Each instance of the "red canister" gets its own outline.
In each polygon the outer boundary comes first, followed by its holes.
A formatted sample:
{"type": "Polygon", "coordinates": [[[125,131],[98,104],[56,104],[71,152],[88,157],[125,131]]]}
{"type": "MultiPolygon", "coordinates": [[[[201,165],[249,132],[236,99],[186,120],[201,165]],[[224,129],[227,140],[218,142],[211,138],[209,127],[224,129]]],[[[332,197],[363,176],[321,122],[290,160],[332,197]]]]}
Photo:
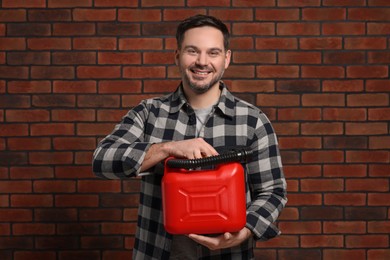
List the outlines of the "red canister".
{"type": "Polygon", "coordinates": [[[166,164],[162,184],[163,217],[166,231],[172,234],[209,234],[240,231],[245,225],[246,220],[245,183],[244,171],[242,166],[238,161],[221,164],[210,170],[188,170],[180,168],[170,168],[166,164]]]}

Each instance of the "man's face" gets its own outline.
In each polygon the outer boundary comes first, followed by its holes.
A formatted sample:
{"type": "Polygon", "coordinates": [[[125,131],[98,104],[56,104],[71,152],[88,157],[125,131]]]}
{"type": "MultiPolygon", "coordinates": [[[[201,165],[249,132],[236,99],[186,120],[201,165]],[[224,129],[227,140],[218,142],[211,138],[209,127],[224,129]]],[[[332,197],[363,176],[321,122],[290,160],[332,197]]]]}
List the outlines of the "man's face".
{"type": "Polygon", "coordinates": [[[231,53],[230,50],[224,50],[224,41],[222,32],[213,27],[206,26],[191,29],[185,32],[183,41],[180,50],[177,50],[175,55],[176,63],[179,67],[183,83],[185,89],[190,89],[197,94],[201,94],[206,92],[215,85],[219,85],[219,80],[221,79],[225,69],[229,66],[231,53]]]}

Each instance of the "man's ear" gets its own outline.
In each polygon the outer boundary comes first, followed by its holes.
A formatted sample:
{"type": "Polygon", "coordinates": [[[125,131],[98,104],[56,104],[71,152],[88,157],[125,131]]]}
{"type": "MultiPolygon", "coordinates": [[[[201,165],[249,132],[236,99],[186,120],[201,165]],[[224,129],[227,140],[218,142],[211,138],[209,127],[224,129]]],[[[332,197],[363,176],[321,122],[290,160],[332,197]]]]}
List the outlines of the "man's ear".
{"type": "Polygon", "coordinates": [[[179,57],[180,53],[179,50],[175,50],[175,56],[174,54],[175,58],[175,64],[178,65],[179,63],[179,57]]]}
{"type": "Polygon", "coordinates": [[[225,56],[225,69],[227,69],[230,63],[231,59],[231,50],[227,50],[225,56]]]}

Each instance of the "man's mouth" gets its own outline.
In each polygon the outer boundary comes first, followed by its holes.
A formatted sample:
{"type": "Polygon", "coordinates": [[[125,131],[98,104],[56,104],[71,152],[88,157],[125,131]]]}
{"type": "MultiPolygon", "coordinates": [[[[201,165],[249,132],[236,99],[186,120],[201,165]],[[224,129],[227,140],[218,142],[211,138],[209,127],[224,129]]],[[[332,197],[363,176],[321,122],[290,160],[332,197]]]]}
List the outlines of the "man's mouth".
{"type": "Polygon", "coordinates": [[[191,72],[197,75],[202,76],[206,76],[210,73],[212,72],[209,70],[202,70],[194,69],[190,69],[191,72]]]}

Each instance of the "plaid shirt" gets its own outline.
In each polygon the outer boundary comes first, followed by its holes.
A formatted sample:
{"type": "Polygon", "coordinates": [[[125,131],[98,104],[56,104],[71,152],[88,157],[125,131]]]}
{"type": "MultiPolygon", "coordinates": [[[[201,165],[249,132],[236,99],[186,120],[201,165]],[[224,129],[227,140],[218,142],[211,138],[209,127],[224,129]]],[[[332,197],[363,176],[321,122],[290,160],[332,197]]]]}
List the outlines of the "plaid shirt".
{"type": "MultiPolygon", "coordinates": [[[[195,138],[196,128],[196,116],[183,94],[181,86],[173,93],[164,97],[145,100],[129,111],[120,124],[116,126],[112,133],[101,141],[94,153],[93,169],[96,175],[103,178],[116,179],[123,179],[142,175],[141,188],[136,237],[133,253],[133,259],[169,259],[172,235],[166,232],[163,225],[162,211],[161,184],[163,173],[163,164],[158,164],[146,173],[140,173],[140,168],[149,147],[154,143],[195,138]]],[[[256,240],[267,240],[281,234],[274,223],[287,201],[286,196],[286,184],[283,172],[276,136],[269,120],[258,108],[233,96],[221,81],[220,87],[222,92],[219,102],[215,106],[214,112],[200,132],[200,136],[218,151],[236,147],[249,147],[254,150],[256,159],[244,165],[246,181],[247,215],[246,227],[252,231],[256,240]]],[[[227,249],[212,251],[199,245],[199,259],[254,259],[253,253],[254,239],[249,239],[239,246],[227,249]]]]}

